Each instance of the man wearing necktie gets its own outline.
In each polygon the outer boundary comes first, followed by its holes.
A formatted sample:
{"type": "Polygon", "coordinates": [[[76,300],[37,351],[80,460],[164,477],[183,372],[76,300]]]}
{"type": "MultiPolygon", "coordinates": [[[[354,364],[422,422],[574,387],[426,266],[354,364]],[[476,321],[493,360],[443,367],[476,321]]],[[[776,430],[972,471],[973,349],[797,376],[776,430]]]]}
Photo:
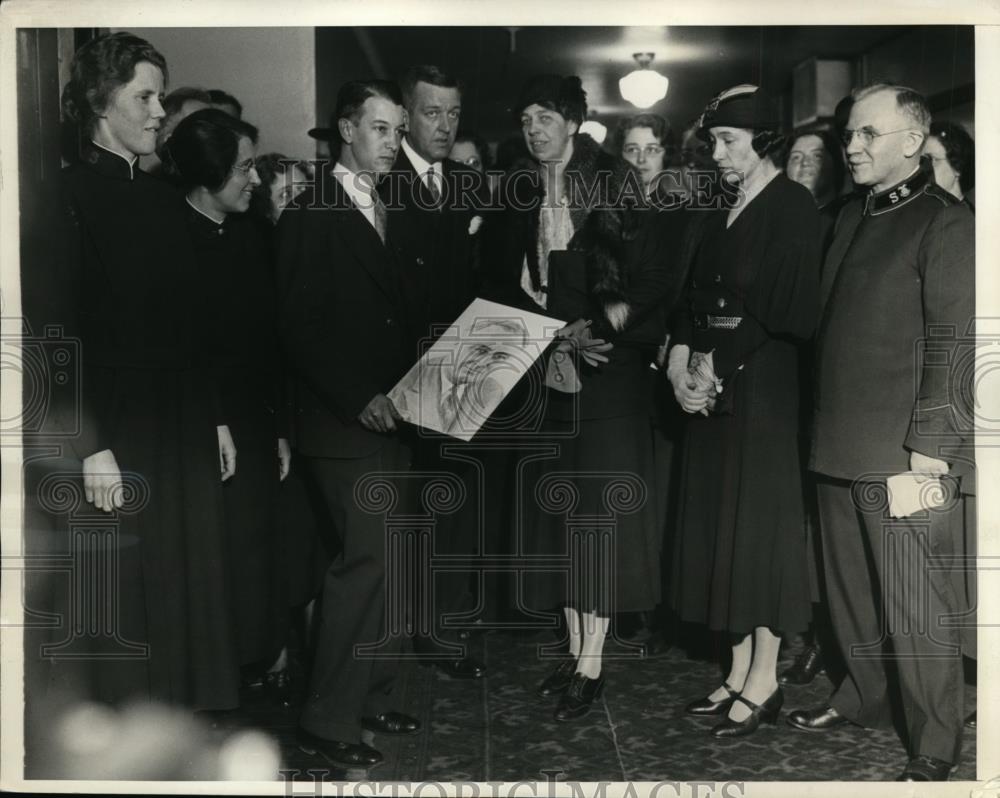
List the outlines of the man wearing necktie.
{"type": "MultiPolygon", "coordinates": [[[[483,175],[470,167],[447,160],[457,134],[461,110],[461,91],[457,80],[434,65],[410,67],[400,82],[409,125],[391,175],[380,184],[380,192],[388,208],[388,241],[400,264],[404,291],[415,300],[411,308],[409,334],[411,363],[416,362],[435,337],[456,319],[476,295],[477,276],[475,272],[478,223],[474,222],[488,196],[483,175]]],[[[441,627],[443,617],[471,608],[470,573],[458,571],[438,574],[432,581],[430,574],[417,574],[418,589],[433,595],[433,634],[414,638],[415,652],[453,678],[479,678],[485,674],[485,666],[473,658],[455,653],[455,633],[441,627]]],[[[437,554],[467,555],[477,550],[476,495],[470,492],[463,510],[441,519],[435,532],[434,548],[437,554]]],[[[470,476],[468,465],[442,457],[441,444],[455,440],[412,428],[414,439],[414,469],[426,471],[450,470],[464,479],[470,476]]],[[[422,622],[415,628],[428,628],[422,622]]]]}
{"type": "Polygon", "coordinates": [[[401,486],[392,478],[410,467],[411,451],[398,430],[399,417],[387,394],[409,367],[411,355],[406,331],[409,300],[403,289],[394,253],[386,244],[386,211],[374,190],[375,180],[393,167],[405,119],[397,85],[375,80],[345,84],[338,93],[335,117],[342,144],[337,164],[323,168],[316,180],[284,210],[278,228],[280,330],[294,381],[294,432],[297,447],[311,472],[342,538],[342,551],[329,567],[325,579],[315,660],[299,730],[299,747],[340,767],[366,768],[382,761],[381,752],[361,742],[362,728],[380,734],[410,733],[419,729],[419,720],[394,711],[393,687],[399,657],[383,641],[396,641],[385,629],[387,584],[385,517],[362,505],[354,486],[369,475],[382,474],[397,495],[401,486]],[[377,647],[377,657],[357,652],[359,646],[377,647]]]}

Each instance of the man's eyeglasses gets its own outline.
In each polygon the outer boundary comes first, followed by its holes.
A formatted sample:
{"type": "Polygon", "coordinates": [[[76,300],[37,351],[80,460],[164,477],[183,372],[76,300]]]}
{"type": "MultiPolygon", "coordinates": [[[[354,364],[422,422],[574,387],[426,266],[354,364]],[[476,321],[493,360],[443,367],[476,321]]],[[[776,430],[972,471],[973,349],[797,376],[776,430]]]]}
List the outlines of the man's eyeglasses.
{"type": "Polygon", "coordinates": [[[641,147],[637,145],[628,145],[623,148],[623,154],[627,156],[636,157],[641,153],[647,157],[652,157],[662,154],[665,150],[664,146],[656,145],[646,145],[641,147]]]}
{"type": "Polygon", "coordinates": [[[877,138],[897,133],[914,131],[914,128],[907,128],[879,133],[872,128],[867,126],[856,130],[845,129],[842,134],[841,139],[844,146],[849,147],[853,141],[855,136],[859,137],[864,147],[870,146],[874,141],[877,138]]]}

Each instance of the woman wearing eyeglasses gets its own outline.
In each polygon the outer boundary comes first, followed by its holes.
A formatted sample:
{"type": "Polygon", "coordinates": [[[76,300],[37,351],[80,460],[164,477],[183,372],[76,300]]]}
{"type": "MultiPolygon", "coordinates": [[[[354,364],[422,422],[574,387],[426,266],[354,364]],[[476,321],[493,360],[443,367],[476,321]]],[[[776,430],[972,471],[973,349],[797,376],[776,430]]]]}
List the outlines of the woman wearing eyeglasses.
{"type": "Polygon", "coordinates": [[[166,161],[186,188],[187,225],[196,253],[204,300],[212,312],[213,325],[206,336],[206,356],[217,377],[223,408],[237,448],[240,473],[224,489],[228,550],[227,583],[235,613],[234,621],[241,666],[253,676],[278,662],[283,640],[283,604],[279,595],[280,551],[276,535],[277,484],[288,475],[291,451],[285,434],[279,428],[279,387],[281,383],[273,305],[273,286],[267,248],[256,221],[247,214],[253,190],[261,184],[255,166],[256,128],[217,109],[205,109],[183,119],[164,148],[166,161]]]}
{"type": "Polygon", "coordinates": [[[673,605],[682,619],[728,635],[732,649],[731,666],[722,684],[706,685],[708,695],[687,705],[687,713],[720,720],[710,731],[716,738],[753,734],[762,722],[775,722],[783,702],[776,671],[781,636],[806,630],[810,613],[799,442],[799,344],[811,336],[817,320],[819,261],[819,219],[809,192],[783,175],[774,161],[783,144],[773,103],[757,86],[741,85],[722,93],[706,107],[698,134],[709,143],[722,176],[736,192],[729,207],[707,212],[697,241],[688,294],[675,327],[667,372],[679,404],[690,416],[685,440],[674,566],[673,605]]]}

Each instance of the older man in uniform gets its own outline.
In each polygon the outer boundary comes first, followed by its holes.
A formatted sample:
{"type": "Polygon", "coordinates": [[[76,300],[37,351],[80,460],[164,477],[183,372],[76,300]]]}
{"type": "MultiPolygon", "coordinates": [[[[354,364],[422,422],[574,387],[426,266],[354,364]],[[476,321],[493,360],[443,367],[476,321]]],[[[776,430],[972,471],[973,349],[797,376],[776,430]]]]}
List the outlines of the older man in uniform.
{"type": "Polygon", "coordinates": [[[886,661],[893,658],[898,673],[911,752],[899,781],[946,780],[959,754],[963,724],[963,678],[961,652],[973,653],[962,632],[971,632],[968,571],[953,564],[968,552],[963,534],[975,530],[970,385],[955,367],[970,350],[974,307],[974,222],[970,211],[938,186],[919,163],[931,119],[924,97],[903,87],[878,84],[856,92],[844,138],[854,181],[870,190],[849,202],[841,212],[824,270],[820,296],[824,306],[817,344],[817,388],[811,468],[818,473],[818,496],[829,605],[835,633],[846,660],[847,675],[826,706],[790,713],[789,724],[806,731],[821,731],[850,722],[870,727],[885,721],[888,707],[886,661]],[[939,477],[944,506],[896,519],[888,512],[886,477],[912,471],[918,483],[939,477]]]}

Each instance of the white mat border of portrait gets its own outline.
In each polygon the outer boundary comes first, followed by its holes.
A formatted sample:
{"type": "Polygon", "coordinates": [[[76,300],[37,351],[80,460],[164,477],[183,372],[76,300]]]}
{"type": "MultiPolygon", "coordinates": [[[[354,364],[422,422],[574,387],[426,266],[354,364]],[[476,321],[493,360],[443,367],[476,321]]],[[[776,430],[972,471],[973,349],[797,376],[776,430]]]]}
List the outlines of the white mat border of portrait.
{"type": "MultiPolygon", "coordinates": [[[[641,21],[642,25],[879,24],[976,24],[976,137],[981,144],[1000,138],[1000,98],[996,90],[1000,66],[1000,7],[986,0],[914,3],[903,0],[842,0],[836,3],[804,3],[793,0],[640,2],[625,0],[611,3],[565,0],[470,3],[454,1],[427,3],[319,0],[276,4],[262,0],[155,3],[150,0],[10,0],[0,7],[0,254],[3,336],[20,334],[18,226],[17,126],[15,83],[15,28],[20,27],[229,27],[315,25],[427,25],[447,19],[449,25],[582,25],[619,25],[641,21]]],[[[288,794],[284,783],[184,783],[23,781],[22,675],[20,578],[10,569],[0,581],[0,682],[2,693],[0,787],[35,792],[144,793],[288,794]]],[[[979,715],[977,775],[982,782],[1000,775],[1000,604],[996,578],[984,572],[980,578],[979,715]]],[[[980,189],[977,199],[977,251],[981,267],[977,271],[977,316],[996,320],[995,329],[981,330],[979,334],[1000,335],[1000,277],[996,223],[1000,218],[1000,196],[980,189]]],[[[975,785],[968,783],[935,784],[923,788],[885,783],[760,783],[747,783],[744,796],[843,796],[848,790],[857,795],[975,795],[975,785]]],[[[979,472],[980,558],[1000,558],[1000,492],[987,489],[1000,483],[1000,455],[981,435],[977,445],[979,472]]],[[[2,455],[2,550],[4,557],[16,557],[22,551],[21,448],[3,441],[2,455]]],[[[21,382],[18,371],[4,368],[0,391],[3,418],[8,418],[20,408],[21,382]]],[[[991,146],[980,146],[977,182],[982,187],[1000,186],[997,153],[991,146]]],[[[998,418],[995,379],[982,382],[988,391],[977,396],[986,418],[998,418]]],[[[619,785],[606,795],[643,794],[650,787],[619,785]]]]}

